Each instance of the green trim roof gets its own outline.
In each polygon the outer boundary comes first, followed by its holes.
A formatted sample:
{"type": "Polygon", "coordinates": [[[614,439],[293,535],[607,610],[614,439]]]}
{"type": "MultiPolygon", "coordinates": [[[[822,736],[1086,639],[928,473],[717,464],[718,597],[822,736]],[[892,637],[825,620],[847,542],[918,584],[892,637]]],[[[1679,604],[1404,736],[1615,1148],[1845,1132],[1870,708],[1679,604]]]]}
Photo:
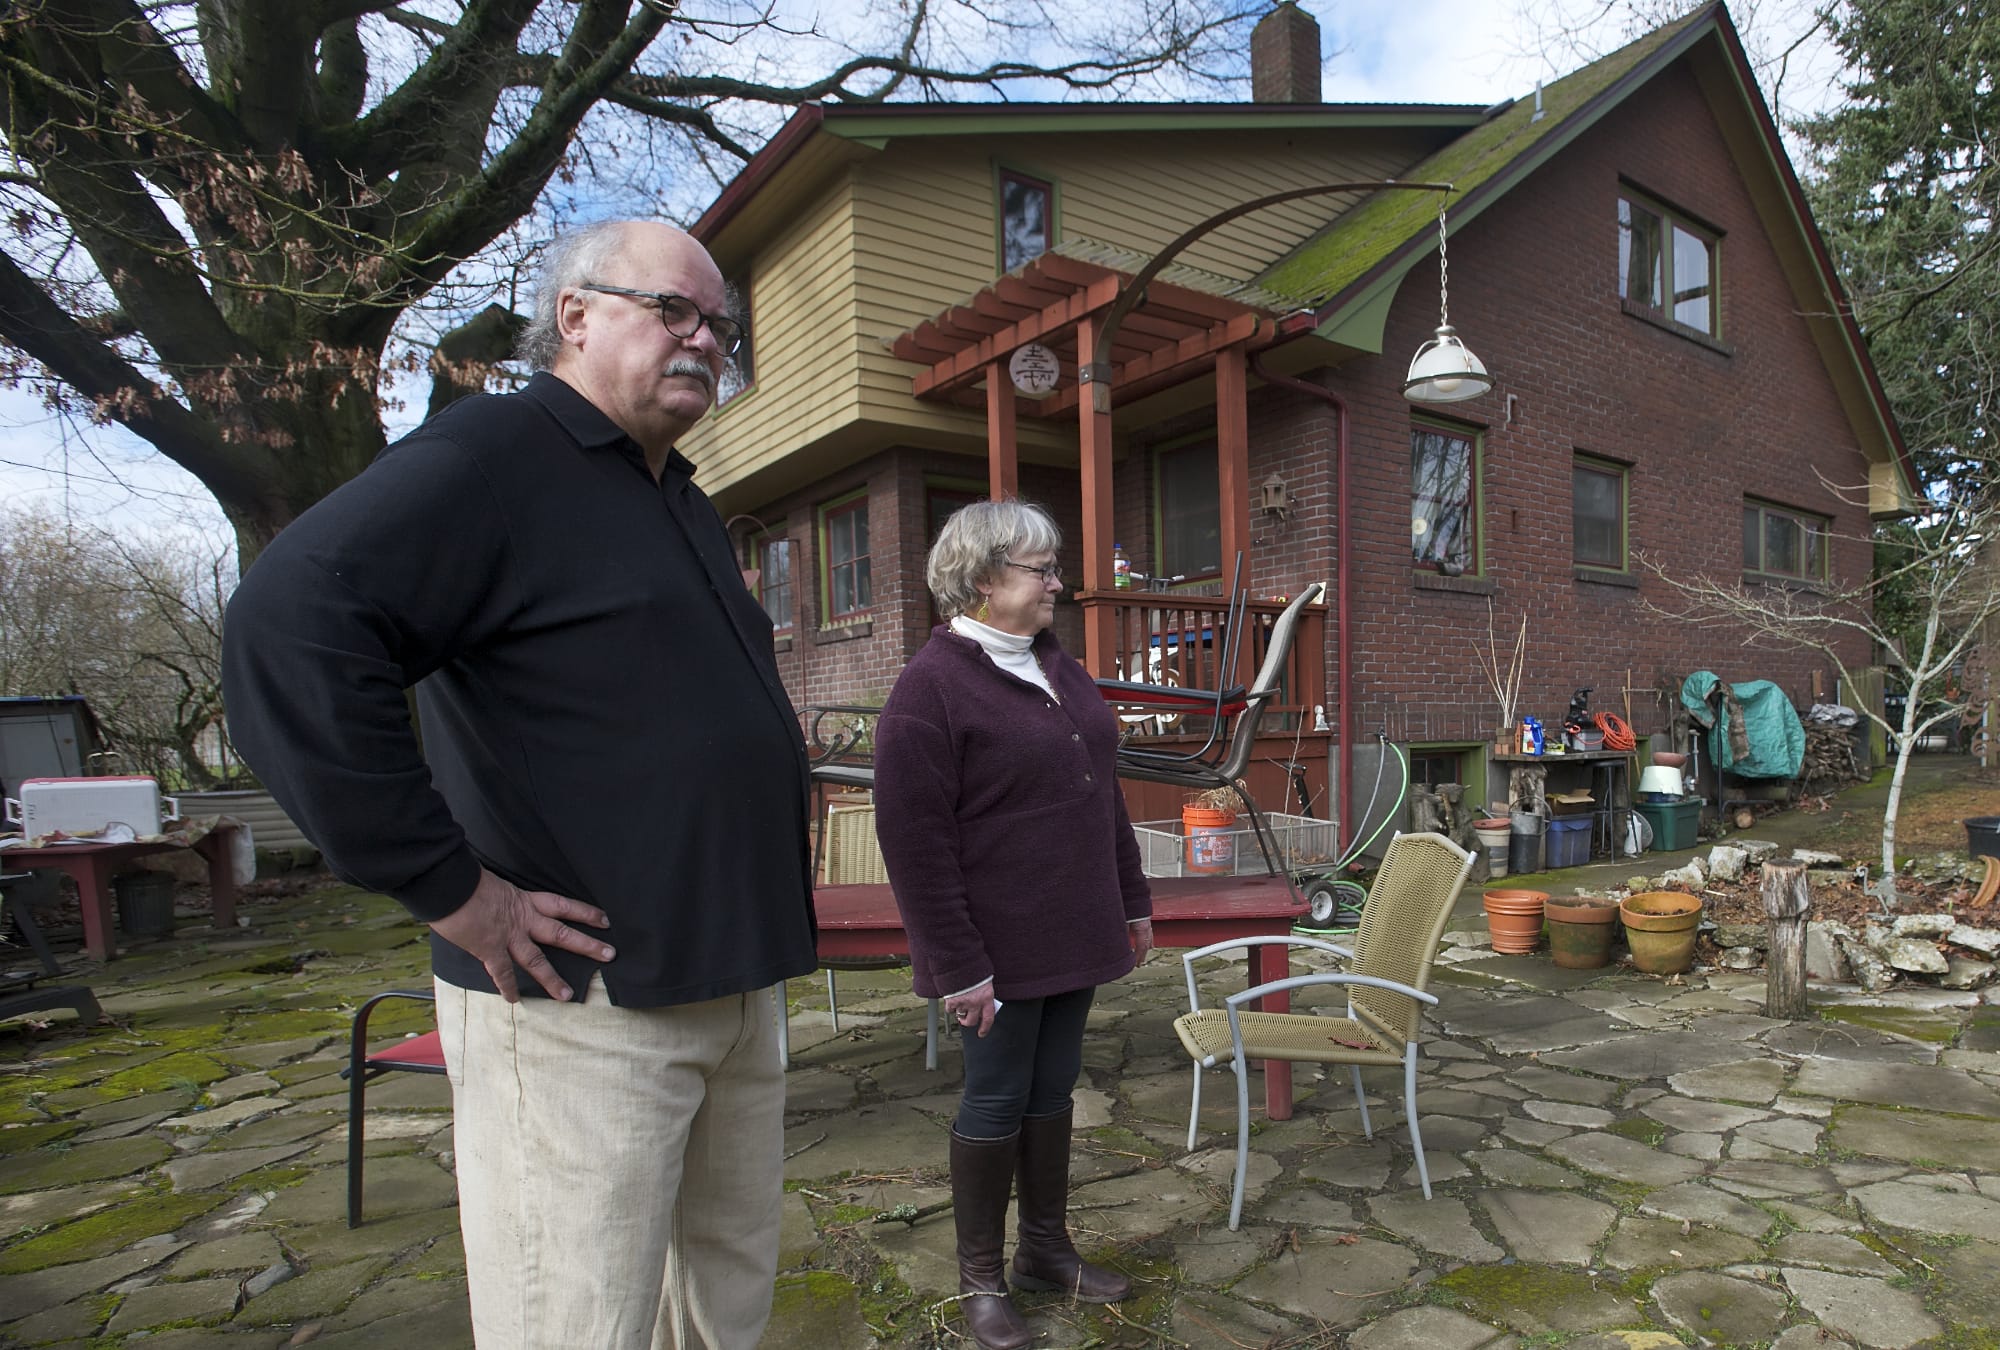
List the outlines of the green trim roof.
{"type": "MultiPolygon", "coordinates": [[[[1602,95],[1681,38],[1690,40],[1716,17],[1717,5],[1710,4],[1547,86],[1542,92],[1543,117],[1534,120],[1535,98],[1527,96],[1412,167],[1402,176],[1412,182],[1451,182],[1454,186],[1453,205],[1461,207],[1477,188],[1514,166],[1531,167],[1594,118],[1577,119],[1602,95]]],[[[1321,304],[1340,295],[1413,241],[1435,232],[1438,203],[1435,194],[1382,190],[1355,206],[1256,278],[1259,284],[1278,293],[1308,295],[1321,304]]]]}

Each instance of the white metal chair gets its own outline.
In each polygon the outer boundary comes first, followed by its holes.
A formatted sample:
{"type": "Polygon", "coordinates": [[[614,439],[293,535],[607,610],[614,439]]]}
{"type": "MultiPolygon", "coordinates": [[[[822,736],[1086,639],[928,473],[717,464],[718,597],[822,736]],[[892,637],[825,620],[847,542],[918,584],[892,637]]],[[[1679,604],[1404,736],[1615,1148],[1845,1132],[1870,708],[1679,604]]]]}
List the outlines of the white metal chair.
{"type": "Polygon", "coordinates": [[[1219,942],[1183,955],[1191,1011],[1175,1020],[1175,1032],[1195,1062],[1188,1148],[1197,1146],[1203,1069],[1227,1065],[1236,1076],[1237,1153],[1229,1227],[1239,1228],[1246,1180],[1250,1122],[1247,1065],[1253,1059],[1349,1064],[1364,1134],[1373,1136],[1361,1078],[1362,1066],[1403,1066],[1404,1108],[1424,1196],[1432,1195],[1416,1105],[1417,1037],[1422,1009],[1439,1001],[1425,989],[1444,927],[1475,857],[1439,833],[1401,834],[1393,840],[1367,900],[1351,950],[1324,940],[1300,936],[1260,937],[1219,942]],[[1270,944],[1319,949],[1345,960],[1345,972],[1308,974],[1270,982],[1227,996],[1224,1008],[1202,1008],[1194,962],[1223,953],[1270,944]],[[1244,1006],[1264,997],[1323,985],[1344,986],[1349,993],[1345,1016],[1247,1011],[1244,1006]]]}

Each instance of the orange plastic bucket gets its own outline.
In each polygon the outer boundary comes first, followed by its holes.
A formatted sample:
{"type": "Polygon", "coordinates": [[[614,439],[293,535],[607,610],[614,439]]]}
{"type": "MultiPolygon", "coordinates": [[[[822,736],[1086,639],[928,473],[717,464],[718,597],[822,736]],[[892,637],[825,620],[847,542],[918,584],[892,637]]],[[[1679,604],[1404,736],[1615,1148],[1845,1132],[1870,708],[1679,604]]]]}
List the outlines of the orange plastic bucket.
{"type": "Polygon", "coordinates": [[[1189,874],[1204,875],[1228,874],[1233,871],[1236,817],[1232,811],[1185,804],[1182,809],[1185,869],[1189,874]]]}

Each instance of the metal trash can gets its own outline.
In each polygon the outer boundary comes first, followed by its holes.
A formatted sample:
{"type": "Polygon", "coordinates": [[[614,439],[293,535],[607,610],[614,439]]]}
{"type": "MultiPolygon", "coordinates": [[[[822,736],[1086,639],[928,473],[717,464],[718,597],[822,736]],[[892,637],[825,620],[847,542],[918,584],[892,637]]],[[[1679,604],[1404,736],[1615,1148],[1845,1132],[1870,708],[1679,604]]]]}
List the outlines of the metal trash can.
{"type": "Polygon", "coordinates": [[[1540,872],[1543,868],[1543,852],[1546,820],[1535,812],[1512,811],[1509,857],[1509,871],[1513,876],[1540,872]]]}
{"type": "Polygon", "coordinates": [[[120,931],[130,936],[165,936],[175,930],[174,897],[178,881],[172,873],[156,870],[140,870],[116,876],[112,882],[118,914],[120,931]]]}

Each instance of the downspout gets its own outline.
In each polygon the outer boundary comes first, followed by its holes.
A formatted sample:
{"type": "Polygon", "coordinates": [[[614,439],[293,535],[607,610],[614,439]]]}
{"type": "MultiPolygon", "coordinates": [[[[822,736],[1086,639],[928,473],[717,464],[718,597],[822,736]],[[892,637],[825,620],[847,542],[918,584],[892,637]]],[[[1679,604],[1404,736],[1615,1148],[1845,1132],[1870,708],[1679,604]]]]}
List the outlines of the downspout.
{"type": "Polygon", "coordinates": [[[1340,746],[1336,856],[1344,857],[1349,843],[1357,836],[1356,823],[1351,820],[1353,764],[1351,725],[1351,673],[1349,649],[1349,617],[1350,613],[1348,527],[1349,489],[1349,406],[1339,392],[1265,368],[1260,352],[1251,354],[1248,366],[1266,383],[1323,401],[1334,410],[1336,419],[1336,731],[1340,746]]]}

